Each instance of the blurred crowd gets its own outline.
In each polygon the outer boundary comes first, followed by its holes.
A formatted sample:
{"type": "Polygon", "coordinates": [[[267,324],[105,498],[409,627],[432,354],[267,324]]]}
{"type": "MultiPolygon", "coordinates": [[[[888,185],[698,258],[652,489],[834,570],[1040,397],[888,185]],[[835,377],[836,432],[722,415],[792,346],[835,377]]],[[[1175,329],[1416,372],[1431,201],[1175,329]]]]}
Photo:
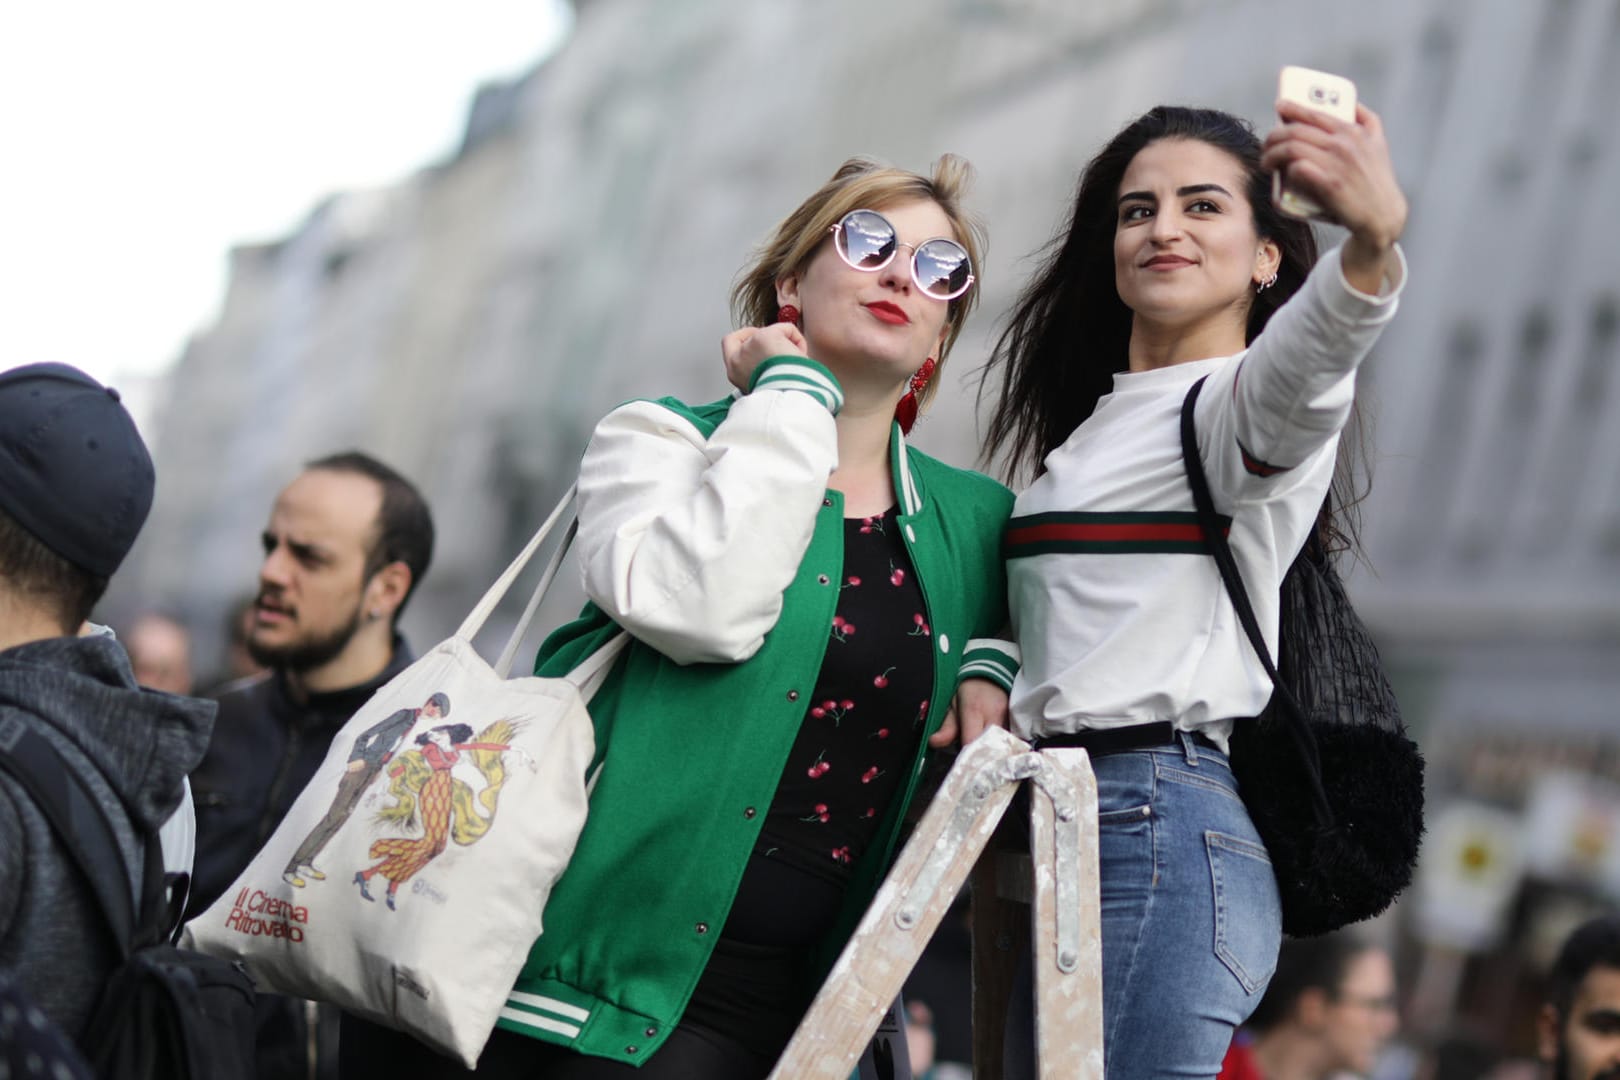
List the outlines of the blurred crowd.
{"type": "MultiPolygon", "coordinates": [[[[1083,173],[1066,243],[1036,277],[991,362],[1006,374],[986,454],[1009,450],[1038,477],[1023,493],[905,446],[974,300],[980,232],[958,205],[969,167],[947,154],[927,178],[856,157],[788,217],[737,280],[738,328],[721,340],[730,396],[712,404],[633,400],[598,423],[579,468],[578,555],[589,602],[540,647],[535,674],[566,678],[601,658],[588,796],[583,759],[563,769],[591,806],[542,901],[547,922],[519,975],[482,982],[505,1000],[478,1075],[600,1077],[756,1077],[776,1063],[927,797],[928,751],[966,745],[994,728],[1091,755],[1099,817],[1119,827],[1099,844],[1103,1019],[1113,1076],[1204,1075],[1239,1080],[1497,1078],[1620,1080],[1620,915],[1586,913],[1495,1008],[1507,1032],[1448,1028],[1466,959],[1432,937],[1406,950],[1399,911],[1347,932],[1283,942],[1286,872],[1252,820],[1227,751],[1281,685],[1251,613],[1246,641],[1220,616],[1244,591],[1186,555],[1240,554],[1278,587],[1253,592],[1274,627],[1285,566],[1336,534],[1331,488],[1356,372],[1406,282],[1398,239],[1407,217],[1375,113],[1333,120],[1286,100],[1266,142],[1230,113],[1160,106],[1128,125],[1083,173]],[[1318,261],[1311,228],[1273,206],[1267,178],[1300,167],[1350,238],[1318,261]],[[1232,551],[1204,489],[1200,515],[1165,508],[1199,490],[1200,454],[1228,502],[1232,551]],[[1095,367],[1074,392],[1075,356],[1095,367]]],[[[233,966],[180,936],[246,900],[243,872],[293,831],[301,842],[276,848],[265,903],[295,910],[329,877],[385,921],[416,892],[447,902],[419,872],[448,848],[460,755],[490,754],[476,827],[487,830],[524,715],[499,719],[478,736],[437,687],[358,734],[349,722],[431,644],[406,640],[400,620],[434,562],[434,514],[413,480],[366,451],[316,448],[264,509],[258,572],[224,626],[202,629],[155,608],[108,628],[91,617],[145,524],[157,490],[151,455],[116,392],[62,363],[0,371],[0,997],[0,1075],[154,1075],[143,1042],[173,1033],[242,1055],[262,1080],[464,1075],[460,1062],[423,1052],[424,1030],[262,990],[223,1014],[142,987],[232,992],[233,966]],[[375,840],[353,879],[328,849],[381,776],[420,778],[388,791],[411,836],[375,840]],[[327,762],[331,789],[295,806],[327,762]],[[219,670],[197,672],[195,654],[226,657],[219,670]]],[[[949,1080],[968,1070],[970,968],[961,904],[908,984],[902,1015],[914,1075],[949,1080]]],[[[1006,1008],[1007,1072],[1032,1071],[1037,1007],[1023,978],[1006,1008]]],[[[431,996],[396,963],[385,992],[431,996]]],[[[876,1075],[894,1077],[892,1045],[873,1042],[876,1075]]],[[[1482,842],[1463,852],[1474,870],[1492,862],[1482,842]]],[[[481,905],[501,884],[475,878],[481,905]]],[[[517,957],[497,923],[485,935],[517,957]]]]}
{"type": "MultiPolygon", "coordinates": [[[[113,632],[82,621],[139,527],[142,510],[103,513],[130,472],[107,470],[101,461],[73,463],[67,476],[80,493],[42,512],[43,488],[10,478],[0,487],[0,709],[15,709],[18,665],[77,664],[120,691],[174,704],[200,689],[221,713],[211,740],[192,739],[184,768],[169,768],[170,789],[154,803],[154,816],[178,814],[184,774],[195,806],[195,853],[165,852],[169,863],[190,862],[187,915],[205,910],[243,869],[292,804],[352,712],[415,655],[398,630],[397,617],[429,566],[434,535],[429,508],[408,480],[373,458],[352,451],[316,459],[290,481],[267,512],[258,581],[218,633],[227,643],[228,666],[199,680],[191,668],[192,630],[164,611],[147,611],[113,632]],[[60,631],[72,627],[83,635],[62,643],[60,631]],[[76,648],[87,650],[74,661],[55,654],[76,648]]],[[[1422,1043],[1401,1038],[1402,991],[1387,935],[1345,933],[1286,942],[1264,999],[1233,1042],[1222,1076],[1231,1080],[1300,1080],[1357,1076],[1435,1080],[1551,1076],[1558,1080],[1612,1080],[1620,1075],[1620,915],[1591,919],[1570,935],[1543,981],[1542,1003],[1532,1018],[1535,1056],[1508,1052],[1486,1033],[1461,1033],[1422,1043]]],[[[69,1034],[83,1025],[106,955],[74,954],[91,979],[53,979],[48,974],[97,919],[91,910],[51,895],[53,919],[41,920],[38,868],[0,878],[0,994],[20,1004],[0,1006],[0,1061],[21,1077],[28,1062],[62,1062],[54,1076],[81,1075],[69,1034]]],[[[967,931],[959,907],[909,984],[908,1035],[917,1076],[969,1076],[967,931]]],[[[366,1074],[340,1070],[339,1018],[331,1007],[262,994],[258,1006],[257,1074],[265,1079],[366,1074]]],[[[138,439],[111,395],[73,369],[51,365],[0,375],[0,412],[17,389],[41,386],[69,401],[58,437],[77,442],[110,426],[138,458],[138,439]]],[[[0,800],[0,831],[40,827],[0,800]]],[[[58,716],[81,748],[108,734],[58,716]]],[[[114,757],[154,732],[125,729],[104,752],[114,757]]],[[[171,723],[158,709],[153,731],[171,723]]],[[[310,861],[287,872],[316,873],[310,861]]],[[[129,782],[153,783],[150,771],[129,782]]]]}

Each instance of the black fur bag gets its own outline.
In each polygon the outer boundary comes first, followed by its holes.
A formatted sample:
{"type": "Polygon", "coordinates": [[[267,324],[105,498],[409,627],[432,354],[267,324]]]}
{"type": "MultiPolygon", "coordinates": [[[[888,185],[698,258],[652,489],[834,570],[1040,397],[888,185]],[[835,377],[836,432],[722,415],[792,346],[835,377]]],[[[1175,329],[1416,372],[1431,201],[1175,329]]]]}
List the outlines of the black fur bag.
{"type": "Polygon", "coordinates": [[[1322,934],[1381,913],[1411,881],[1423,830],[1424,764],[1419,748],[1409,738],[1372,637],[1355,612],[1329,559],[1313,541],[1291,566],[1282,583],[1279,634],[1280,671],[1272,663],[1222,529],[1196,451],[1192,411],[1202,380],[1190,389],[1183,404],[1181,426],[1183,456],[1208,546],[1215,558],[1239,619],[1276,687],[1272,700],[1259,717],[1237,723],[1231,741],[1231,763],[1246,805],[1270,855],[1281,894],[1284,932],[1296,937],[1322,934]]]}

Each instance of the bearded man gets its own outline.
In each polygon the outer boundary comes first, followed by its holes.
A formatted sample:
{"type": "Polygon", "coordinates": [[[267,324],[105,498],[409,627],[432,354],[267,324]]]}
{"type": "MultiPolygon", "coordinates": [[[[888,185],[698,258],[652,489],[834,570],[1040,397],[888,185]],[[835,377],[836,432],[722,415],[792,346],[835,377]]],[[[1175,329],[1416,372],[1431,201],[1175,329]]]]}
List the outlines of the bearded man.
{"type": "Polygon", "coordinates": [[[1620,912],[1600,915],[1576,928],[1562,946],[1549,977],[1548,998],[1537,1020],[1540,1058],[1550,1067],[1552,1080],[1617,1080],[1620,1076],[1620,912]]]}
{"type": "MultiPolygon", "coordinates": [[[[188,916],[202,912],[227,890],[275,830],[327,755],[335,735],[373,693],[414,659],[395,624],[428,569],[435,535],[429,508],[416,488],[391,468],[362,453],[348,452],[312,461],[276,498],[262,536],[263,558],[246,646],[265,672],[226,686],[218,693],[219,715],[207,755],[191,778],[197,809],[196,867],[188,916]]],[[[257,1061],[261,1080],[335,1076],[335,1011],[263,994],[257,1061]]],[[[296,878],[324,841],[321,834],[288,870],[296,878]]],[[[379,746],[378,759],[393,747],[379,746]]]]}

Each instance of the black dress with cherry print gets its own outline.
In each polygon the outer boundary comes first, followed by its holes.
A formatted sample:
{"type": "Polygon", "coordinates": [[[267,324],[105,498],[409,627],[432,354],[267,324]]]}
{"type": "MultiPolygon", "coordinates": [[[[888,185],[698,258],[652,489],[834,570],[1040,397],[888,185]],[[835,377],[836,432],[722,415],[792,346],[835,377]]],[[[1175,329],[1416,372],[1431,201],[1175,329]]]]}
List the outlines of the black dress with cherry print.
{"type": "Polygon", "coordinates": [[[934,672],[934,644],[924,605],[893,508],[881,516],[846,519],[840,595],[818,681],[724,930],[727,937],[761,945],[808,945],[822,937],[836,920],[854,866],[872,842],[892,800],[909,777],[928,712],[934,672]]]}

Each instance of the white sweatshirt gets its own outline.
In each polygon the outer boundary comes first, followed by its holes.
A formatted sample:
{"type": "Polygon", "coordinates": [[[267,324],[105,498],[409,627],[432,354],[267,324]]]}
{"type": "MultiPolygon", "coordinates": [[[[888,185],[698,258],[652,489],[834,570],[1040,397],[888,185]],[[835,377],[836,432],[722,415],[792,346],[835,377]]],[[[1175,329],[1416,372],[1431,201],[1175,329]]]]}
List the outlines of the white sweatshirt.
{"type": "Polygon", "coordinates": [[[1178,730],[1200,731],[1224,748],[1234,718],[1256,715],[1271,697],[1271,684],[1234,614],[1213,559],[1200,545],[1196,514],[1180,451],[1179,414],[1186,392],[1200,377],[1209,376],[1194,410],[1199,448],[1218,514],[1231,517],[1230,543],[1266,641],[1275,656],[1280,582],[1308,535],[1332,478],[1338,437],[1352,404],[1356,369],[1396,310],[1406,265],[1400,253],[1396,280],[1373,298],[1345,282],[1336,248],[1321,260],[1303,286],[1244,353],[1114,376],[1113,391],[1045,462],[1046,473],[1018,498],[1005,536],[1011,615],[1023,662],[1012,692],[1012,730],[1024,737],[1171,720],[1178,730]]]}

